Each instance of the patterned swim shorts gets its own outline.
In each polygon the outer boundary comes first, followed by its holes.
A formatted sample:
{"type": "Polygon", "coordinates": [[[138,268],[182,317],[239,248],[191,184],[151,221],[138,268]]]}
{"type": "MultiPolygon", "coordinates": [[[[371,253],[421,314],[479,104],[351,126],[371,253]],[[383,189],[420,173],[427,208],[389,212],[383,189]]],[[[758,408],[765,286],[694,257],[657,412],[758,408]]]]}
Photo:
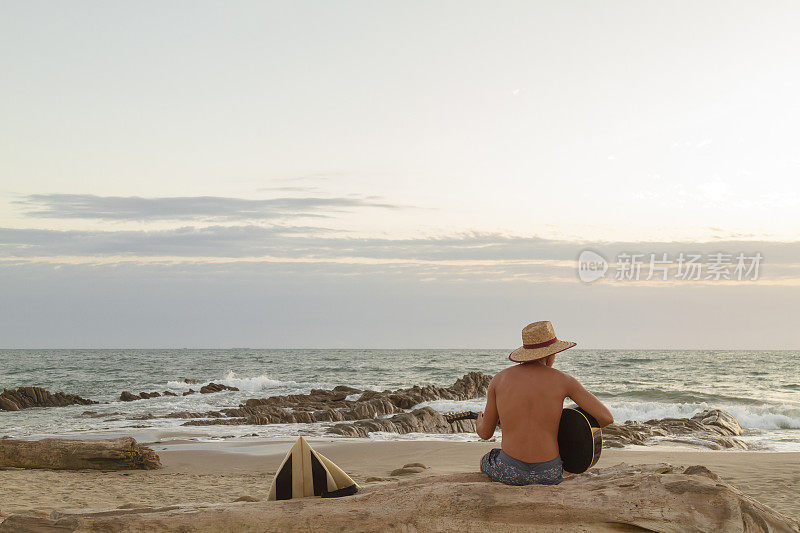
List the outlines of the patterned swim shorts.
{"type": "Polygon", "coordinates": [[[499,448],[494,448],[481,459],[481,471],[486,474],[494,481],[512,485],[546,484],[551,485],[559,484],[562,480],[563,467],[560,455],[549,461],[534,463],[527,463],[511,457],[499,448]]]}

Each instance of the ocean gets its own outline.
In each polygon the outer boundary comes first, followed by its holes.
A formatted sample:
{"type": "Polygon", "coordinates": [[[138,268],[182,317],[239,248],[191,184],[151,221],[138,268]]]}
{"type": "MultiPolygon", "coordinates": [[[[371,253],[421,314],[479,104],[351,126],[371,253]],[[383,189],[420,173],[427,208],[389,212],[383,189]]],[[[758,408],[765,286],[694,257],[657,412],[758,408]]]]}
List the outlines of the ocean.
{"type": "MultiPolygon", "coordinates": [[[[330,424],[280,424],[256,426],[180,426],[186,420],[166,418],[130,420],[150,413],[156,417],[179,411],[202,412],[236,406],[247,399],[294,393],[308,393],[311,389],[347,385],[361,389],[384,390],[423,384],[449,385],[470,370],[493,374],[512,363],[506,359],[510,350],[493,350],[249,349],[0,350],[0,387],[39,386],[54,392],[63,391],[106,403],[98,405],[27,409],[15,412],[0,411],[0,437],[37,438],[54,436],[90,438],[131,435],[142,441],[187,438],[201,440],[259,437],[324,436],[330,424]],[[212,381],[237,388],[241,391],[180,396],[181,392],[212,381]],[[129,402],[117,401],[123,389],[134,393],[171,390],[180,395],[129,402]],[[183,379],[200,381],[200,385],[187,385],[183,379]],[[101,416],[85,416],[87,409],[101,416]]],[[[707,408],[721,408],[735,415],[746,430],[742,438],[753,450],[800,451],[800,371],[797,367],[797,351],[697,351],[572,349],[557,356],[555,367],[573,375],[610,407],[616,421],[687,417],[707,408]]],[[[460,402],[442,400],[423,403],[441,412],[464,409],[482,410],[483,399],[460,402]]],[[[478,440],[476,435],[370,434],[373,439],[441,439],[478,440]]]]}

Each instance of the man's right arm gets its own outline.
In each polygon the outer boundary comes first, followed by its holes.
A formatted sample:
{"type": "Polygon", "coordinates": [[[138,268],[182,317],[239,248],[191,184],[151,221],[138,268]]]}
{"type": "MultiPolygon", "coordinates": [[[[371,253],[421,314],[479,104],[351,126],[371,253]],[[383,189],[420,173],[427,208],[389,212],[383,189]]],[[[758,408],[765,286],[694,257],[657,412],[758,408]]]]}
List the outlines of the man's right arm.
{"type": "Polygon", "coordinates": [[[602,428],[614,422],[613,416],[609,409],[597,398],[592,394],[575,378],[566,374],[562,374],[565,376],[567,385],[567,396],[573,400],[576,404],[596,419],[602,428]]]}
{"type": "Polygon", "coordinates": [[[494,377],[488,386],[487,395],[487,402],[485,410],[479,414],[476,424],[476,431],[480,438],[484,440],[490,439],[494,433],[499,422],[499,416],[496,404],[495,381],[494,377]]]}

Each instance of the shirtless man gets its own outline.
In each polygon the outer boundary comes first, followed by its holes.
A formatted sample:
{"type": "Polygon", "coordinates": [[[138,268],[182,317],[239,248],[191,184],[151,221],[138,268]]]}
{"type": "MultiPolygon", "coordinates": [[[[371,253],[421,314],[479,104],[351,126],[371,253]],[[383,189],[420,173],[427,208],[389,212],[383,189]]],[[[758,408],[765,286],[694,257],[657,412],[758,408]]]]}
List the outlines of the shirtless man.
{"type": "Polygon", "coordinates": [[[602,428],[613,422],[612,413],[573,377],[552,368],[556,353],[575,346],[574,342],[558,340],[549,321],[531,323],[522,330],[523,346],[511,353],[509,360],[519,363],[500,372],[493,378],[488,388],[486,409],[477,418],[477,433],[483,439],[491,438],[500,420],[502,420],[502,449],[493,449],[481,459],[481,471],[489,475],[492,480],[515,485],[540,484],[559,484],[562,479],[562,466],[557,439],[559,424],[565,398],[569,397],[588,413],[594,416],[602,428]]]}

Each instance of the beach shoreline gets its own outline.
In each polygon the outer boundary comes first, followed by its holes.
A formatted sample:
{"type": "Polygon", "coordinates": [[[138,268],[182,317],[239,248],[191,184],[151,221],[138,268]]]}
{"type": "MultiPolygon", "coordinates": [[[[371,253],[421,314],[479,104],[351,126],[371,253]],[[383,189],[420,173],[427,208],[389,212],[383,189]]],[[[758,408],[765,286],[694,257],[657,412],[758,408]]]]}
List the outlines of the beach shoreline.
{"type": "MultiPolygon", "coordinates": [[[[208,442],[181,440],[147,443],[160,455],[163,466],[161,470],[106,472],[98,471],[0,470],[0,518],[19,513],[45,516],[55,510],[78,509],[113,509],[125,506],[160,506],[194,503],[230,503],[242,496],[266,500],[272,476],[291,445],[291,440],[255,439],[208,442]]],[[[668,463],[678,466],[703,465],[746,494],[790,517],[800,518],[800,501],[795,497],[800,491],[800,452],[706,451],[690,451],[679,448],[630,447],[623,449],[605,449],[596,467],[603,468],[621,463],[636,464],[668,463]]],[[[407,441],[379,441],[368,439],[313,439],[309,441],[315,449],[335,462],[363,486],[409,479],[413,477],[478,472],[480,457],[489,450],[499,446],[499,442],[407,441]],[[423,473],[392,477],[392,470],[417,461],[428,467],[423,473]]]]}

